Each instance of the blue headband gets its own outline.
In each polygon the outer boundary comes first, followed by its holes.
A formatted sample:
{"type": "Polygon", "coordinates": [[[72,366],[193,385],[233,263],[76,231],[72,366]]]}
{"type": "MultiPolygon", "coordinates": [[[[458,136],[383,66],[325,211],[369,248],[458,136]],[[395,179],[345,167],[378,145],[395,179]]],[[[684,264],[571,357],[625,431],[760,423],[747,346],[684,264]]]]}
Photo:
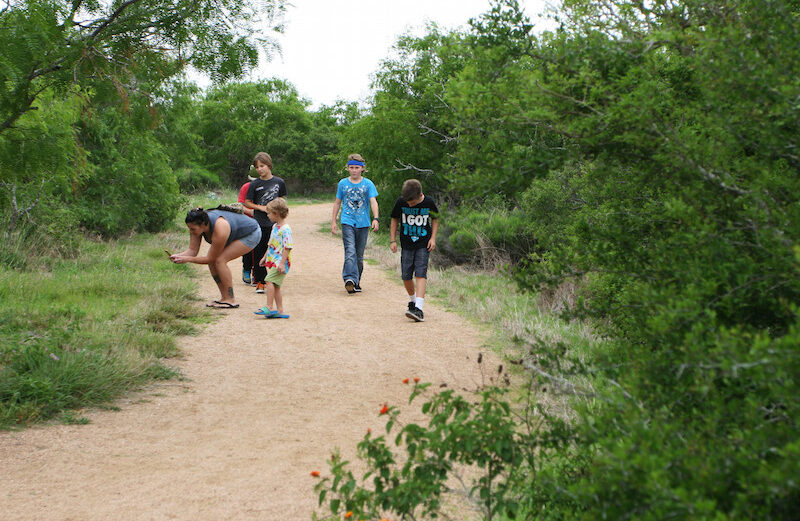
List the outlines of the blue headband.
{"type": "Polygon", "coordinates": [[[361,161],[353,160],[349,160],[347,164],[348,166],[352,165],[361,166],[365,166],[365,163],[361,161]]]}

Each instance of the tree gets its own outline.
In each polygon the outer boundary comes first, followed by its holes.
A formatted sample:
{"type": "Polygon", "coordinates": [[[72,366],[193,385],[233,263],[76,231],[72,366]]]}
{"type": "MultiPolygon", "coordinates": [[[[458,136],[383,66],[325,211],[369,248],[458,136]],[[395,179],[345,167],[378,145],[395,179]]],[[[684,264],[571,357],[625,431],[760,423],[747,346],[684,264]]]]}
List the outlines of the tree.
{"type": "Polygon", "coordinates": [[[189,66],[205,71],[218,81],[238,76],[257,64],[257,50],[259,45],[269,49],[274,45],[270,39],[254,37],[256,25],[264,19],[269,22],[281,13],[282,5],[278,0],[257,3],[246,0],[126,0],[122,2],[11,0],[0,13],[0,43],[5,50],[0,67],[0,134],[4,133],[25,113],[33,109],[37,98],[50,88],[62,93],[67,86],[99,78],[111,83],[120,91],[140,89],[144,80],[156,81],[173,75],[189,66]],[[129,83],[135,73],[136,83],[129,83]]]}
{"type": "Polygon", "coordinates": [[[331,181],[331,164],[328,155],[336,149],[337,139],[332,129],[336,121],[325,113],[313,114],[308,110],[309,102],[299,96],[294,86],[283,80],[272,79],[255,83],[232,83],[211,90],[202,102],[200,116],[200,130],[207,153],[209,168],[231,184],[244,179],[254,155],[260,151],[267,151],[272,157],[275,165],[274,173],[286,178],[287,183],[300,190],[316,188],[331,181]]]}
{"type": "Polygon", "coordinates": [[[609,349],[592,360],[593,371],[606,386],[603,406],[582,410],[585,421],[578,426],[583,452],[591,461],[579,481],[559,484],[586,509],[580,518],[791,519],[799,497],[796,435],[798,364],[798,268],[800,160],[794,152],[800,132],[800,106],[793,102],[800,92],[799,13],[796,2],[710,2],[699,0],[642,3],[619,0],[613,2],[565,1],[561,30],[542,43],[528,81],[532,98],[521,118],[569,138],[571,162],[531,186],[522,205],[538,228],[544,253],[533,254],[521,278],[539,285],[554,275],[556,281],[576,275],[587,284],[578,314],[595,320],[595,327],[610,340],[609,349]]]}
{"type": "Polygon", "coordinates": [[[457,138],[452,130],[451,110],[445,99],[448,81],[463,67],[468,50],[462,41],[463,35],[456,32],[443,34],[435,25],[431,25],[424,37],[402,36],[395,47],[395,57],[384,61],[373,85],[377,89],[369,114],[354,123],[345,135],[340,148],[342,157],[360,150],[367,160],[370,178],[375,181],[380,193],[379,204],[387,209],[392,207],[403,181],[415,177],[422,181],[426,193],[436,196],[442,195],[447,185],[448,154],[456,147],[457,138]]]}
{"type": "MultiPolygon", "coordinates": [[[[164,82],[191,67],[207,72],[218,82],[241,74],[256,64],[259,47],[269,52],[276,44],[267,36],[258,36],[257,29],[264,22],[271,24],[269,30],[281,30],[278,23],[283,7],[281,1],[253,2],[246,0],[126,0],[121,2],[13,0],[0,10],[0,45],[5,50],[0,58],[0,180],[12,187],[22,206],[39,197],[71,204],[81,199],[81,222],[105,234],[126,231],[118,226],[124,221],[136,228],[150,229],[170,219],[160,211],[148,213],[145,219],[135,220],[135,211],[120,222],[109,216],[88,216],[86,212],[99,211],[104,206],[91,198],[93,190],[85,184],[100,169],[112,168],[125,161],[128,175],[165,185],[153,187],[153,194],[171,194],[175,185],[172,173],[162,172],[163,149],[149,134],[158,123],[157,106],[164,82]],[[100,119],[114,117],[110,114],[96,115],[101,107],[118,109],[131,117],[131,121],[96,125],[100,119]],[[141,144],[137,157],[118,157],[115,153],[141,144]],[[101,129],[112,134],[94,136],[87,134],[101,129]],[[110,150],[92,148],[103,142],[110,150]],[[99,224],[110,218],[114,223],[99,224]]],[[[0,209],[7,210],[9,201],[2,200],[0,209]]]]}

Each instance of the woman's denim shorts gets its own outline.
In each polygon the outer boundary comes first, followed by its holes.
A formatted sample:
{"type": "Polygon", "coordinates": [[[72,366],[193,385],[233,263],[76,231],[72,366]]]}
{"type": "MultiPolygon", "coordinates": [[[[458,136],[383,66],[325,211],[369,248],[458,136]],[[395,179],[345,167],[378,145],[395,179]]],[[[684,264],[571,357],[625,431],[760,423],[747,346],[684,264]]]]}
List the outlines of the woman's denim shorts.
{"type": "Polygon", "coordinates": [[[259,243],[262,235],[261,228],[257,227],[254,232],[238,240],[250,248],[255,248],[259,243]]]}

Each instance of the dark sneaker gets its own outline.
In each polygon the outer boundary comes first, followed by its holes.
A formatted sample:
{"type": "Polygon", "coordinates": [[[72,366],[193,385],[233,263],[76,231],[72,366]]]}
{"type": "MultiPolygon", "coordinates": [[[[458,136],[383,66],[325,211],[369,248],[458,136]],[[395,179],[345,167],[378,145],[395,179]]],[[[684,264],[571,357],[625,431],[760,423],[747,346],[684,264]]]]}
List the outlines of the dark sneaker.
{"type": "Polygon", "coordinates": [[[351,280],[347,280],[345,283],[345,287],[346,291],[350,294],[354,294],[356,292],[355,287],[355,283],[351,280]]]}
{"type": "Polygon", "coordinates": [[[357,294],[358,293],[362,292],[362,290],[359,283],[358,285],[358,283],[354,285],[354,290],[357,294]]]}
{"type": "Polygon", "coordinates": [[[417,322],[424,322],[424,314],[422,310],[416,307],[413,303],[409,303],[409,310],[404,314],[409,318],[413,319],[417,322]]]}

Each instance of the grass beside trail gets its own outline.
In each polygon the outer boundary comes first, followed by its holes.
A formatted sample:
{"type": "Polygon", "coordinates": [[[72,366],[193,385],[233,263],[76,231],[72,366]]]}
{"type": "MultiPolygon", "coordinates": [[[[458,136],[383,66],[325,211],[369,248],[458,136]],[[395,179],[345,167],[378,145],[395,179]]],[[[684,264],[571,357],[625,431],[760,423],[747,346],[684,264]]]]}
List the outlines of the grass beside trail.
{"type": "MultiPolygon", "coordinates": [[[[188,238],[183,222],[186,209],[192,206],[215,206],[216,195],[203,194],[186,201],[170,231],[158,234],[140,234],[124,240],[97,242],[81,238],[76,257],[68,259],[49,259],[46,271],[0,269],[0,428],[15,428],[52,418],[67,423],[85,423],[78,410],[93,406],[109,406],[113,400],[153,380],[173,378],[178,374],[162,362],[178,354],[176,336],[196,333],[212,317],[196,304],[196,271],[189,265],[176,265],[167,261],[165,249],[175,252],[185,249],[188,238]]],[[[220,194],[227,201],[229,194],[220,194]]]]}
{"type": "MultiPolygon", "coordinates": [[[[506,360],[525,358],[530,355],[530,349],[541,342],[566,346],[569,356],[584,359],[597,348],[598,340],[587,326],[578,322],[570,322],[558,317],[562,304],[561,299],[569,299],[573,297],[569,288],[563,288],[563,294],[549,296],[544,298],[537,294],[520,290],[514,280],[502,270],[489,271],[471,267],[456,267],[440,268],[432,261],[429,271],[426,298],[462,316],[487,332],[488,346],[506,360]]],[[[388,270],[398,283],[398,313],[403,312],[406,294],[399,275],[399,252],[393,255],[389,249],[388,233],[370,234],[367,255],[379,265],[388,270]]],[[[591,387],[598,383],[585,380],[581,382],[591,387]]],[[[319,231],[324,232],[326,227],[321,223],[319,231]]]]}
{"type": "Polygon", "coordinates": [[[185,266],[174,265],[166,260],[165,248],[177,249],[175,237],[165,234],[157,236],[138,236],[133,239],[108,243],[84,243],[77,258],[55,262],[50,272],[21,272],[0,268],[0,427],[7,428],[64,415],[62,420],[72,422],[76,415],[67,410],[104,404],[152,379],[163,379],[175,376],[175,371],[164,365],[160,359],[177,355],[175,336],[195,332],[203,314],[189,304],[196,299],[193,272],[185,266]]]}
{"type": "MultiPolygon", "coordinates": [[[[199,206],[209,209],[221,203],[236,202],[238,192],[231,190],[213,190],[186,197],[177,213],[175,222],[169,231],[158,234],[141,234],[122,240],[97,242],[82,238],[77,239],[77,255],[69,259],[48,253],[41,269],[13,270],[0,265],[0,429],[18,428],[36,422],[53,419],[66,423],[87,423],[79,409],[95,406],[111,407],[113,400],[154,380],[174,378],[178,374],[163,361],[178,354],[177,336],[197,333],[212,316],[196,305],[197,272],[189,265],[176,265],[168,262],[165,251],[182,252],[188,244],[188,234],[183,222],[187,210],[199,206]]],[[[27,260],[44,251],[54,251],[34,232],[27,240],[29,251],[20,251],[19,241],[6,252],[0,243],[0,258],[23,257],[27,260]]],[[[319,196],[289,200],[292,205],[320,202],[319,196]]]]}

